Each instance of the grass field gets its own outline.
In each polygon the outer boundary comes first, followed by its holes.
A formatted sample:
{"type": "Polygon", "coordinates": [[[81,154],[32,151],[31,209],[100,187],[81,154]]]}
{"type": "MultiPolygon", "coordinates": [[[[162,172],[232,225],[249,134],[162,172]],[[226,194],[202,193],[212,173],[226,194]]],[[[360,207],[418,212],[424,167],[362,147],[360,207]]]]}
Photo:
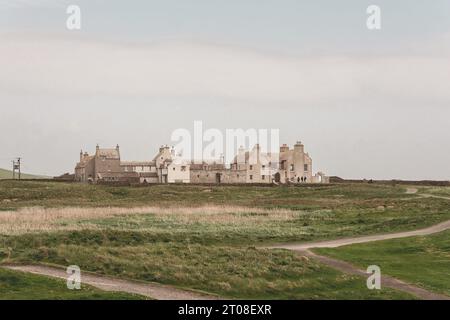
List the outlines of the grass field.
{"type": "Polygon", "coordinates": [[[420,190],[421,192],[438,196],[450,197],[450,187],[421,187],[420,190]]]}
{"type": "Polygon", "coordinates": [[[450,219],[450,202],[443,199],[422,198],[405,194],[405,188],[400,186],[354,184],[290,187],[161,185],[145,187],[115,187],[59,183],[2,181],[0,185],[0,258],[2,263],[35,263],[44,262],[62,265],[77,264],[84,270],[121,277],[156,282],[201,290],[233,298],[316,299],[404,299],[412,296],[392,290],[371,291],[366,288],[365,279],[346,275],[288,251],[261,249],[263,245],[281,242],[318,240],[416,229],[450,219]]]}
{"type": "MultiPolygon", "coordinates": [[[[13,177],[13,173],[12,171],[0,168],[0,179],[12,179],[13,177]]],[[[22,180],[23,179],[40,179],[49,178],[47,177],[41,176],[23,173],[21,175],[22,180]]],[[[18,178],[18,176],[15,177],[18,178]]]]}
{"type": "Polygon", "coordinates": [[[315,249],[316,252],[350,262],[364,268],[370,265],[378,265],[382,272],[433,291],[443,293],[450,296],[450,231],[447,231],[434,235],[382,241],[372,243],[351,245],[335,249],[315,249]]]}
{"type": "Polygon", "coordinates": [[[123,293],[105,292],[85,285],[82,285],[80,290],[71,290],[67,289],[66,284],[63,280],[53,279],[41,276],[14,271],[0,268],[0,300],[61,300],[65,299],[76,300],[129,300],[142,299],[140,296],[123,293]]]}

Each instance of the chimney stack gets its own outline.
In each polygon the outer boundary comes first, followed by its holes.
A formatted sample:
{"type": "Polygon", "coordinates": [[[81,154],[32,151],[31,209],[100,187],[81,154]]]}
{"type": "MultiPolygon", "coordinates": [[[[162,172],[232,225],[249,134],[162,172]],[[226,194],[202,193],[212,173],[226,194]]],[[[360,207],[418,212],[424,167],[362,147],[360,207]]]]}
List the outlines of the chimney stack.
{"type": "Polygon", "coordinates": [[[299,153],[304,153],[304,145],[300,142],[302,141],[297,141],[295,145],[294,146],[294,151],[301,152],[299,153]]]}
{"type": "Polygon", "coordinates": [[[280,146],[280,153],[286,152],[289,151],[289,146],[286,144],[282,144],[284,145],[280,146]]]}

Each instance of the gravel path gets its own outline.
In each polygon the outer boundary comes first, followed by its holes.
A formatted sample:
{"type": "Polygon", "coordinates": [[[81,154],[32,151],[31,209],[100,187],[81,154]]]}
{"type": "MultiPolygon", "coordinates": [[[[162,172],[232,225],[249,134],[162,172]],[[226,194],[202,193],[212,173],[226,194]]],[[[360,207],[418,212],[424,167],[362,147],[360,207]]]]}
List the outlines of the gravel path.
{"type": "Polygon", "coordinates": [[[304,243],[300,243],[282,244],[273,246],[270,248],[281,248],[293,250],[304,250],[314,248],[334,248],[347,245],[376,241],[392,239],[409,237],[414,236],[421,236],[428,235],[436,233],[450,229],[450,220],[446,221],[430,227],[422,229],[410,231],[394,233],[378,235],[367,236],[350,238],[346,238],[334,240],[316,242],[304,243]]]}
{"type": "MultiPolygon", "coordinates": [[[[143,283],[125,280],[88,273],[81,273],[81,283],[87,284],[105,291],[118,291],[142,295],[153,299],[162,300],[218,300],[219,297],[192,291],[184,290],[164,285],[152,283],[143,283]]],[[[47,276],[64,279],[68,277],[67,273],[62,269],[47,266],[37,265],[26,265],[24,266],[2,266],[2,267],[14,270],[47,276]]]]}
{"type": "MultiPolygon", "coordinates": [[[[387,287],[403,291],[411,294],[421,299],[428,300],[450,300],[450,297],[442,294],[434,293],[424,289],[407,283],[390,276],[382,274],[381,279],[381,283],[382,287],[387,287]]],[[[358,268],[347,262],[316,254],[308,250],[303,250],[298,251],[302,256],[306,256],[313,259],[342,272],[349,274],[358,275],[366,278],[369,276],[365,271],[358,268]]]]}
{"type": "MultiPolygon", "coordinates": [[[[325,241],[295,244],[283,244],[270,247],[271,248],[279,248],[293,250],[304,256],[312,258],[326,265],[345,273],[358,275],[366,277],[369,275],[364,271],[347,262],[316,254],[308,250],[314,248],[334,248],[347,245],[376,241],[409,237],[414,236],[422,236],[436,233],[450,229],[450,220],[449,220],[430,227],[412,231],[394,233],[388,234],[349,238],[325,241]]],[[[409,293],[426,300],[450,300],[450,296],[434,293],[419,287],[407,283],[387,275],[382,275],[382,285],[409,293]]],[[[421,197],[430,197],[450,200],[449,197],[438,196],[427,194],[420,194],[421,197]]],[[[407,188],[406,194],[416,194],[419,190],[415,188],[407,188]]]]}

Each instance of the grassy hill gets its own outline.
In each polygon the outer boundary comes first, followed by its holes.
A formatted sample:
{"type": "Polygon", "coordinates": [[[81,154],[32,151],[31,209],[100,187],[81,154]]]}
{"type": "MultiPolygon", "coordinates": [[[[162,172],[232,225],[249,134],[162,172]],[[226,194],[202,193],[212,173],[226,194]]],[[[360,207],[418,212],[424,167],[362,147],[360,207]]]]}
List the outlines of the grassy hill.
{"type": "MultiPolygon", "coordinates": [[[[0,247],[0,263],[51,264],[62,266],[77,265],[83,270],[105,275],[147,282],[154,282],[213,293],[225,298],[244,299],[413,299],[410,295],[383,287],[382,290],[368,290],[365,277],[344,274],[300,254],[281,249],[267,249],[262,246],[275,243],[313,241],[415,229],[450,219],[448,200],[421,197],[405,193],[406,187],[389,185],[363,184],[310,185],[289,187],[243,186],[155,185],[139,187],[122,187],[41,181],[32,181],[0,181],[0,247]]],[[[20,285],[10,285],[5,292],[17,289],[20,285]]],[[[401,263],[408,264],[409,259],[403,259],[401,263]]],[[[0,298],[2,294],[0,277],[0,298]]]]}
{"type": "MultiPolygon", "coordinates": [[[[1,169],[0,167],[0,179],[12,179],[13,175],[12,171],[11,170],[1,169]]],[[[35,175],[27,174],[22,173],[21,176],[22,179],[44,179],[49,177],[35,175]]],[[[17,176],[16,177],[17,179],[17,176]]]]}
{"type": "MultiPolygon", "coordinates": [[[[276,243],[317,241],[418,229],[450,219],[450,202],[444,199],[420,197],[416,194],[406,194],[406,186],[379,184],[348,183],[273,187],[261,186],[152,185],[139,187],[110,186],[42,181],[3,181],[0,186],[0,264],[31,264],[78,265],[83,270],[105,275],[147,282],[154,282],[213,293],[225,298],[244,299],[413,299],[409,294],[388,289],[383,285],[381,290],[368,290],[364,276],[344,274],[301,254],[281,249],[268,249],[263,247],[276,243]]],[[[419,285],[431,291],[449,293],[448,235],[426,241],[422,238],[399,240],[361,245],[359,251],[352,246],[339,248],[343,259],[364,267],[373,264],[380,265],[382,272],[419,285]]],[[[30,297],[53,287],[49,284],[30,287],[26,279],[3,280],[0,272],[0,297],[30,297]]],[[[450,194],[450,187],[428,188],[418,187],[418,192],[450,194]]],[[[55,290],[55,295],[65,299],[66,294],[55,290]]]]}

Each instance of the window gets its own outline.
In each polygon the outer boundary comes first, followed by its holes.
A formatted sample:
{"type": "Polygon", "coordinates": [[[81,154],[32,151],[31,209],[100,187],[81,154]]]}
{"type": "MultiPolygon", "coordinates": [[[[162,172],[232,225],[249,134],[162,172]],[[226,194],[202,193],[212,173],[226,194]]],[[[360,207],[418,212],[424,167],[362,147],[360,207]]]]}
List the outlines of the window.
{"type": "Polygon", "coordinates": [[[265,175],[262,175],[262,180],[265,180],[265,175]]]}
{"type": "Polygon", "coordinates": [[[290,171],[294,171],[294,164],[291,164],[290,167],[290,171]]]}
{"type": "Polygon", "coordinates": [[[181,169],[181,171],[186,171],[186,166],[182,166],[181,169]]]}
{"type": "Polygon", "coordinates": [[[177,168],[173,167],[173,171],[177,170],[175,169],[177,168]]]}
{"type": "Polygon", "coordinates": [[[304,171],[308,171],[308,164],[304,164],[304,171]]]}
{"type": "Polygon", "coordinates": [[[253,175],[251,175],[249,177],[251,181],[253,179],[253,175]]]}
{"type": "Polygon", "coordinates": [[[265,169],[265,165],[262,165],[262,169],[265,169]]]}
{"type": "Polygon", "coordinates": [[[253,165],[250,165],[249,169],[252,170],[253,170],[253,165]]]}

